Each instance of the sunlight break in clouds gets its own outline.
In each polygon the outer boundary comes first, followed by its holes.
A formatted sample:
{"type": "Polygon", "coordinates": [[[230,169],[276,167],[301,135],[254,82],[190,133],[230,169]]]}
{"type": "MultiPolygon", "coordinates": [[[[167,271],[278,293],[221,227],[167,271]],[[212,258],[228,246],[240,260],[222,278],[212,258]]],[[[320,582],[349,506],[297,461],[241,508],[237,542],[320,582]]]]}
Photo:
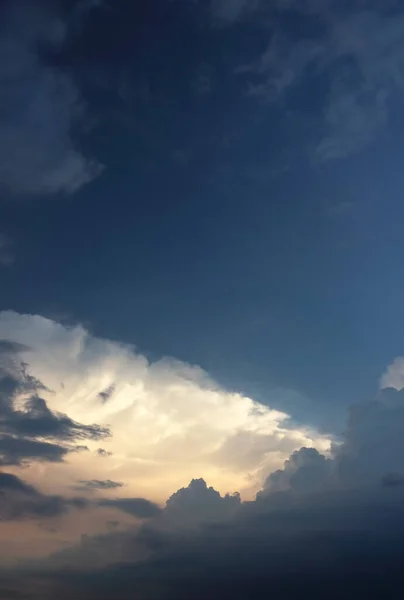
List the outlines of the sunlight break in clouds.
{"type": "Polygon", "coordinates": [[[0,338],[25,345],[20,354],[21,360],[27,363],[30,373],[49,389],[40,391],[51,410],[63,412],[76,421],[86,424],[96,423],[111,429],[112,437],[104,441],[85,441],[90,451],[71,454],[65,464],[32,465],[23,476],[50,492],[67,492],[79,480],[117,480],[125,483],[125,495],[143,496],[158,501],[164,501],[168,496],[195,476],[202,477],[222,493],[238,490],[248,498],[258,489],[267,474],[282,465],[291,452],[303,446],[315,447],[322,451],[329,449],[329,439],[305,428],[288,428],[288,415],[262,405],[243,395],[222,389],[200,368],[170,359],[165,359],[152,363],[130,346],[94,337],[80,325],[70,328],[40,316],[3,312],[0,316],[0,338]],[[105,452],[99,453],[100,444],[105,452]]]}

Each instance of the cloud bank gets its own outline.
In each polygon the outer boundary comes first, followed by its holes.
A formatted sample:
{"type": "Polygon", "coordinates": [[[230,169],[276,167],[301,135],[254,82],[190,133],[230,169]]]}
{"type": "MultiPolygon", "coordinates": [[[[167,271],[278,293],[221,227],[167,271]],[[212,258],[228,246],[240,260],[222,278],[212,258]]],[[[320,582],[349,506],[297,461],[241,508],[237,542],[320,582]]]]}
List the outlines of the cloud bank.
{"type": "MultiPolygon", "coordinates": [[[[169,497],[163,510],[142,515],[150,520],[138,526],[95,536],[84,536],[79,544],[66,549],[33,566],[5,572],[19,591],[24,590],[24,582],[31,581],[31,598],[38,598],[37,589],[50,586],[44,599],[58,593],[62,599],[74,593],[90,599],[127,599],[137,596],[149,600],[245,598],[250,595],[265,598],[270,588],[272,596],[279,599],[312,597],[355,598],[376,594],[393,596],[403,583],[402,568],[404,521],[404,466],[401,437],[404,425],[404,394],[388,388],[374,399],[352,408],[346,435],[327,458],[314,449],[302,448],[287,459],[283,468],[270,475],[255,501],[241,502],[239,496],[222,496],[199,478],[169,497]],[[363,468],[363,477],[357,477],[358,459],[363,468]],[[384,459],[375,462],[373,446],[384,459]],[[17,573],[21,583],[16,583],[17,573]]],[[[5,485],[18,489],[25,484],[12,480],[5,485]]]]}
{"type": "MultiPolygon", "coordinates": [[[[402,557],[404,553],[404,392],[391,387],[380,390],[373,399],[351,406],[344,435],[331,444],[320,436],[296,447],[295,440],[308,439],[305,431],[285,428],[285,415],[219,388],[200,369],[168,360],[151,365],[131,347],[95,338],[79,326],[70,328],[41,317],[7,312],[0,315],[2,373],[10,374],[2,393],[3,416],[21,410],[7,400],[40,391],[51,415],[49,428],[33,428],[38,435],[51,432],[58,441],[81,439],[83,427],[92,452],[69,456],[69,463],[58,467],[60,490],[69,481],[70,473],[90,472],[96,464],[106,465],[105,473],[125,473],[125,495],[111,496],[122,489],[114,478],[80,477],[82,488],[96,489],[96,495],[78,496],[41,490],[44,483],[33,465],[21,476],[3,471],[0,475],[2,521],[17,526],[19,522],[76,522],[85,513],[88,524],[96,514],[103,515],[105,532],[91,532],[44,558],[0,570],[0,584],[11,594],[26,594],[32,598],[71,597],[72,593],[90,599],[128,599],[137,596],[150,600],[222,598],[266,597],[269,587],[275,598],[312,597],[355,598],[372,593],[392,594],[402,583],[402,557]],[[194,473],[204,471],[221,481],[233,478],[233,491],[248,473],[268,474],[254,500],[242,500],[239,494],[222,494],[201,478],[192,477],[189,485],[172,492],[162,507],[144,494],[131,494],[131,489],[141,490],[148,475],[165,490],[173,484],[178,473],[185,478],[189,464],[194,473]],[[98,434],[108,419],[112,436],[104,441],[114,452],[99,460],[98,434]],[[133,475],[142,450],[146,468],[133,475]],[[285,456],[279,468],[273,467],[273,452],[285,456]],[[192,437],[201,427],[204,437],[195,445],[192,437]],[[171,467],[176,475],[165,479],[164,474],[171,467]],[[235,428],[239,440],[232,446],[235,428]],[[110,390],[106,401],[100,391],[110,390]],[[96,414],[98,426],[81,424],[92,423],[96,414]],[[152,427],[160,418],[164,426],[152,427]],[[64,424],[55,427],[55,417],[64,424]],[[38,486],[29,480],[35,474],[38,486]],[[161,443],[165,453],[157,453],[161,443]]],[[[396,382],[403,363],[397,358],[382,378],[382,383],[396,382]]],[[[26,426],[13,435],[17,441],[28,435],[26,426]]]]}

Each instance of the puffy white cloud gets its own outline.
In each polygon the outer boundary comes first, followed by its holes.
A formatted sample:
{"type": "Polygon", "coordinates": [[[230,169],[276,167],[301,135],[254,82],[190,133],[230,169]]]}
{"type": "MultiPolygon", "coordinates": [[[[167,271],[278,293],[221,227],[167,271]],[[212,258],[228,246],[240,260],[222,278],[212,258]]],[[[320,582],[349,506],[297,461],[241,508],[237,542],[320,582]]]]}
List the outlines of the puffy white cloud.
{"type": "Polygon", "coordinates": [[[262,476],[279,467],[291,452],[303,446],[313,446],[324,452],[330,447],[329,439],[309,429],[289,426],[287,414],[258,404],[248,397],[222,389],[200,368],[168,359],[150,363],[132,347],[93,337],[81,326],[67,327],[43,317],[4,312],[0,314],[0,337],[22,345],[21,359],[28,364],[29,373],[47,386],[40,392],[51,410],[65,414],[74,421],[88,426],[96,422],[101,428],[110,428],[112,436],[103,442],[103,460],[99,456],[99,442],[85,439],[90,452],[71,455],[67,464],[32,466],[27,474],[51,491],[59,491],[61,486],[70,486],[79,479],[119,480],[126,484],[128,494],[164,501],[172,492],[199,475],[222,492],[259,489],[262,476]]]}
{"type": "Polygon", "coordinates": [[[381,389],[388,388],[394,388],[400,391],[404,386],[404,357],[397,357],[387,368],[385,373],[382,376],[380,380],[380,385],[381,389]]]}

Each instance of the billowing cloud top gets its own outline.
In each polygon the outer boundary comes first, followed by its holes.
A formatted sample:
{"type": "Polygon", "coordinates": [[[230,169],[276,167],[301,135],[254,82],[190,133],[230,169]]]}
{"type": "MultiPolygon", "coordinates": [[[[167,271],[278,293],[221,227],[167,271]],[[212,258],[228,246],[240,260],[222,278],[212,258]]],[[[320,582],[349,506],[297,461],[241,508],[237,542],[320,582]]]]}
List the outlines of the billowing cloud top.
{"type": "MultiPolygon", "coordinates": [[[[290,452],[304,445],[326,450],[330,443],[329,438],[303,427],[292,427],[288,422],[288,415],[259,404],[241,394],[222,389],[199,368],[169,359],[151,363],[131,347],[93,337],[81,326],[67,327],[45,318],[7,312],[0,315],[0,337],[18,344],[18,359],[24,363],[29,376],[41,383],[40,396],[25,400],[24,409],[15,409],[12,418],[4,420],[3,429],[4,434],[27,436],[32,430],[43,440],[45,434],[63,442],[82,440],[91,451],[70,456],[69,463],[63,466],[64,485],[73,484],[78,480],[104,480],[108,478],[125,482],[130,490],[161,501],[197,474],[204,477],[223,492],[237,490],[248,495],[258,488],[263,477],[283,462],[290,452]],[[104,437],[101,452],[110,454],[100,461],[100,437],[104,437]]],[[[45,470],[56,482],[60,468],[49,464],[45,470]]]]}

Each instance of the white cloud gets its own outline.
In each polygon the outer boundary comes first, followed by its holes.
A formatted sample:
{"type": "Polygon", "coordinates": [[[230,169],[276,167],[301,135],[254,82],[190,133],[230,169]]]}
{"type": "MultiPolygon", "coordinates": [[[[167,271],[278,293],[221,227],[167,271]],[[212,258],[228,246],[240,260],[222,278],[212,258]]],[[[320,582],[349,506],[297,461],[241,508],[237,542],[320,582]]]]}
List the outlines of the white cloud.
{"type": "Polygon", "coordinates": [[[112,438],[103,442],[104,450],[112,454],[101,460],[96,453],[100,442],[88,442],[91,452],[72,455],[67,466],[50,465],[32,466],[29,472],[38,485],[44,485],[47,490],[55,492],[79,479],[109,479],[122,481],[127,484],[126,495],[142,496],[161,501],[195,477],[203,477],[222,492],[259,488],[262,475],[278,468],[292,451],[304,446],[313,446],[324,452],[330,445],[326,437],[302,427],[288,427],[288,414],[258,404],[248,397],[222,389],[200,368],[169,359],[150,363],[132,347],[93,337],[81,326],[69,328],[43,317],[3,311],[0,315],[0,339],[6,339],[28,346],[31,350],[22,352],[22,359],[29,364],[30,373],[52,391],[44,390],[43,395],[52,410],[65,413],[71,418],[84,424],[97,423],[111,428],[112,438]],[[99,395],[107,389],[111,390],[107,401],[99,395]]]}
{"type": "Polygon", "coordinates": [[[380,380],[380,385],[381,389],[391,387],[400,390],[404,387],[404,357],[397,357],[387,368],[386,372],[382,376],[380,380]]]}

